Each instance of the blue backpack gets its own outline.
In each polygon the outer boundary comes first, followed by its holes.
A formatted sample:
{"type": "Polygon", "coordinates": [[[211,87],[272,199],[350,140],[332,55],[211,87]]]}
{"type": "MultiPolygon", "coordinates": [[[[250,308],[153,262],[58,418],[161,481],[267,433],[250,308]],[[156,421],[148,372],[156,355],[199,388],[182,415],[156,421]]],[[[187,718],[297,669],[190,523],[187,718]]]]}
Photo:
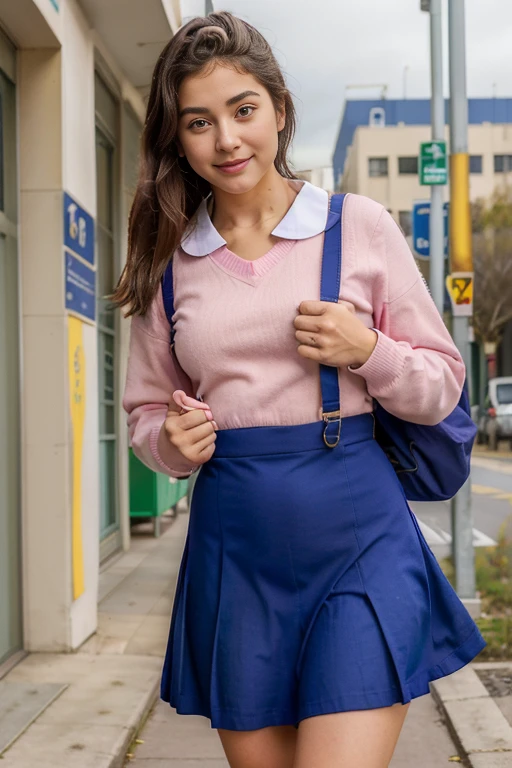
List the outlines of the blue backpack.
{"type": "MultiPolygon", "coordinates": [[[[471,417],[466,380],[459,402],[453,412],[436,426],[421,425],[406,421],[389,413],[374,399],[375,437],[390,461],[400,481],[407,499],[411,501],[434,501],[451,499],[469,478],[471,453],[477,429],[471,417]]],[[[341,218],[345,194],[334,194],[331,198],[331,207],[325,230],[322,264],[322,300],[338,301],[340,284],[342,249],[342,233],[341,218]]],[[[171,348],[174,343],[174,330],[172,320],[174,312],[172,259],[168,265],[162,279],[162,288],[164,307],[171,329],[170,338],[171,348]]],[[[337,367],[320,364],[323,391],[327,393],[326,399],[334,401],[332,394],[338,391],[338,371],[337,367]]],[[[330,420],[326,427],[326,434],[336,426],[330,420]]],[[[334,447],[336,442],[330,444],[323,435],[327,446],[334,447]]]]}

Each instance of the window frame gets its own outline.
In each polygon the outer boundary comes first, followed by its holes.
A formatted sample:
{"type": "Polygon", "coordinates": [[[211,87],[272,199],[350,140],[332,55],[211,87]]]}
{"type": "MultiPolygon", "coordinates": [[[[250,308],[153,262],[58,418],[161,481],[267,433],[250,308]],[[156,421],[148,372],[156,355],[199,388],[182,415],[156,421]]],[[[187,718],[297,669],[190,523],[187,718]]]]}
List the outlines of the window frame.
{"type": "Polygon", "coordinates": [[[368,157],[368,172],[369,178],[387,178],[389,175],[389,157],[385,156],[376,156],[372,157],[368,157]],[[372,162],[381,162],[385,163],[385,172],[377,173],[372,173],[372,162]]]}
{"type": "Polygon", "coordinates": [[[483,174],[483,155],[479,154],[477,155],[470,155],[469,158],[469,172],[470,174],[479,175],[483,174]],[[471,166],[472,161],[476,160],[479,159],[480,163],[480,169],[478,170],[474,170],[471,166]]]}
{"type": "Polygon", "coordinates": [[[419,170],[419,159],[417,155],[413,156],[400,156],[397,158],[398,164],[398,176],[418,176],[419,170]],[[403,170],[401,167],[402,164],[401,161],[410,161],[415,160],[415,166],[414,170],[403,170]]]}
{"type": "Polygon", "coordinates": [[[512,154],[496,154],[493,156],[494,164],[494,173],[507,173],[512,171],[512,154]],[[497,160],[500,159],[503,161],[503,166],[501,169],[497,168],[497,160]],[[508,160],[505,163],[505,158],[508,160]],[[505,170],[505,165],[507,166],[505,170]]]}

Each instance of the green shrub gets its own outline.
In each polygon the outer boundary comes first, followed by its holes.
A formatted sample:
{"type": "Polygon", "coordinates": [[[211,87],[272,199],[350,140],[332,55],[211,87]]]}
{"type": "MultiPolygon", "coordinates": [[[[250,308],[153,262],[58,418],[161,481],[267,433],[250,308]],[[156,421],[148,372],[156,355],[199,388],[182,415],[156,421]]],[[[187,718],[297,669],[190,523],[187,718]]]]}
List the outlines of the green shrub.
{"type": "MultiPolygon", "coordinates": [[[[488,644],[478,656],[478,660],[503,660],[512,658],[512,539],[506,535],[510,519],[506,519],[500,527],[496,545],[491,547],[479,547],[475,549],[475,568],[476,590],[480,593],[482,616],[475,621],[488,644]]],[[[453,587],[456,588],[453,561],[451,556],[440,560],[441,568],[453,587]]]]}

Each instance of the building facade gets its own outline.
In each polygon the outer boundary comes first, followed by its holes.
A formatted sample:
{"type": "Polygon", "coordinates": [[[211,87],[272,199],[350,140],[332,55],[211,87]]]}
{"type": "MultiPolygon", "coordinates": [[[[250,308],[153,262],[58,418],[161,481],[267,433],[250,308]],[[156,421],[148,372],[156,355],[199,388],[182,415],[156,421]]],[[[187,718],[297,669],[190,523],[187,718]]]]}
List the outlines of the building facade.
{"type": "Polygon", "coordinates": [[[322,188],[329,192],[333,192],[333,170],[331,166],[327,166],[323,167],[319,167],[310,169],[304,169],[296,172],[296,176],[300,179],[306,180],[313,184],[322,188]]]}
{"type": "Polygon", "coordinates": [[[128,479],[128,440],[125,415],[121,403],[129,328],[104,297],[112,291],[125,259],[128,215],[138,172],[139,143],[153,67],[163,46],[181,24],[180,0],[124,0],[122,21],[118,12],[119,4],[93,0],[0,0],[0,655],[0,678],[27,651],[72,651],[96,630],[99,568],[111,555],[129,548],[128,479]]]}
{"type": "MultiPolygon", "coordinates": [[[[430,199],[430,187],[419,185],[418,160],[420,143],[431,140],[430,100],[383,100],[346,101],[333,157],[334,186],[337,190],[362,194],[374,199],[384,205],[400,225],[412,249],[412,202],[430,199]]],[[[495,191],[512,186],[512,99],[468,99],[468,146],[470,158],[470,197],[473,202],[478,199],[489,200],[495,191]]],[[[498,375],[512,375],[512,324],[508,324],[498,354],[498,375]]],[[[475,347],[473,378],[475,382],[473,389],[475,400],[481,399],[485,386],[483,351],[475,347]]],[[[448,101],[445,105],[446,124],[445,135],[449,152],[448,101]]],[[[429,263],[424,260],[418,263],[428,281],[429,263]]],[[[449,183],[444,189],[445,201],[449,202],[449,183]]]]}

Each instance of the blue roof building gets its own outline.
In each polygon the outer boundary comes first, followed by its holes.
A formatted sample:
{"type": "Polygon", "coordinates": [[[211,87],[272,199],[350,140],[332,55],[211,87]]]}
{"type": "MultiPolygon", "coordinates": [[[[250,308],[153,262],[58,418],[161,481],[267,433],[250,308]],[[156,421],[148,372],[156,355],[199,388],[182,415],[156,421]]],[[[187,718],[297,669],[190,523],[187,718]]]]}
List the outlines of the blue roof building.
{"type": "MultiPolygon", "coordinates": [[[[346,100],[333,156],[333,171],[335,188],[338,188],[340,183],[348,148],[352,143],[355,131],[360,126],[374,125],[397,126],[401,124],[408,126],[421,126],[430,125],[430,99],[377,99],[373,100],[346,100]]],[[[476,125],[485,123],[500,124],[512,123],[512,98],[474,98],[468,100],[468,116],[470,125],[476,125]]],[[[445,99],[445,115],[446,125],[449,121],[449,100],[445,99]]]]}

